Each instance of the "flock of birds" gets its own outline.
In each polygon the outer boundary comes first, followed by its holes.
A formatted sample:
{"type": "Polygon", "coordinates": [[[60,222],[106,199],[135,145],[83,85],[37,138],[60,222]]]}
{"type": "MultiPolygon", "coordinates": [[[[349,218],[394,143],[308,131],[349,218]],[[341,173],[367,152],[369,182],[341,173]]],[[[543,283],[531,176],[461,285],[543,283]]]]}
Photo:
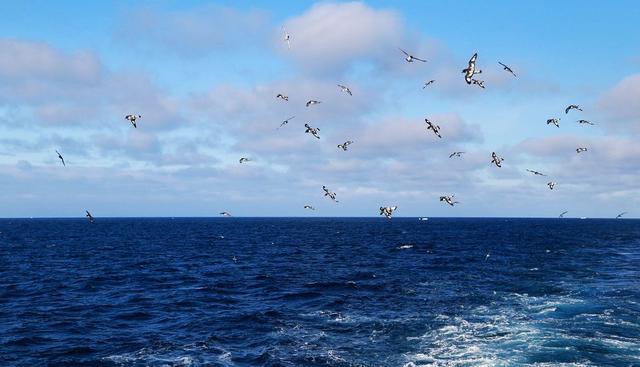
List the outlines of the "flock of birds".
{"type": "MultiPolygon", "coordinates": [[[[478,75],[482,74],[482,70],[477,67],[478,54],[474,53],[469,60],[467,67],[461,70],[466,84],[485,88],[484,81],[479,79],[478,75]]],[[[439,138],[443,138],[440,131],[440,126],[425,117],[426,130],[431,132],[439,138]]],[[[415,56],[402,49],[398,49],[404,54],[404,59],[407,63],[420,62],[427,63],[426,59],[415,56]]],[[[304,123],[305,133],[319,140],[321,129],[304,123]]],[[[379,215],[390,219],[398,206],[381,206],[379,215]]],[[[440,196],[439,200],[447,205],[454,206],[459,203],[453,194],[440,196]]],[[[129,114],[124,117],[133,127],[137,129],[137,121],[143,118],[141,114],[129,114]]],[[[501,168],[504,161],[496,152],[492,152],[490,164],[494,164],[497,168],[501,168]]],[[[324,196],[337,203],[336,194],[323,185],[324,196]]],[[[291,36],[283,27],[283,39],[290,50],[291,47],[291,36]]],[[[349,96],[354,96],[351,90],[347,85],[337,84],[338,88],[349,96]]],[[[584,111],[577,105],[571,104],[563,110],[567,116],[571,110],[584,111]]],[[[559,128],[561,118],[551,118],[546,121],[547,125],[553,125],[559,128]]],[[[348,140],[341,144],[337,144],[337,148],[346,151],[354,141],[348,140]]],[[[501,62],[497,62],[505,71],[518,78],[512,68],[501,62]]],[[[281,122],[277,129],[281,129],[296,117],[291,116],[281,122]]],[[[311,99],[306,102],[306,108],[323,103],[320,101],[311,99]]],[[[448,158],[461,158],[465,151],[454,151],[448,158]]],[[[526,171],[536,176],[549,177],[545,174],[535,170],[526,169],[526,171]]],[[[285,102],[289,102],[289,96],[279,93],[275,97],[285,102]]],[[[575,149],[577,154],[588,152],[588,147],[578,147],[575,149]]],[[[589,120],[579,119],[577,123],[587,125],[596,125],[589,120]]],[[[91,223],[95,223],[95,219],[87,209],[86,216],[91,223]]],[[[556,182],[552,180],[546,184],[551,191],[555,188],[556,182]]],[[[424,89],[435,83],[435,80],[429,80],[421,87],[424,89]]],[[[238,163],[242,164],[252,161],[247,157],[241,157],[238,163]]],[[[64,167],[67,166],[60,152],[55,150],[64,167]]],[[[230,212],[224,211],[218,214],[227,217],[231,216],[230,212]]],[[[304,205],[303,209],[316,210],[312,205],[304,205]]],[[[623,212],[615,216],[618,219],[628,213],[623,212]]],[[[558,218],[563,218],[567,211],[563,211],[558,218]]]]}

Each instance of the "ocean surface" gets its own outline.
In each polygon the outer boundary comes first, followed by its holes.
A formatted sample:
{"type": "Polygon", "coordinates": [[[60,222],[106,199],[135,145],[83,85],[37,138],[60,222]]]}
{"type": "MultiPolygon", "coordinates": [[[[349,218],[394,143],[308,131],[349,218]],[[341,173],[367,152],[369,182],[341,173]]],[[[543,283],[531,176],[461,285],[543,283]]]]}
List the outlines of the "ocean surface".
{"type": "Polygon", "coordinates": [[[252,218],[99,219],[92,225],[85,219],[0,219],[0,366],[551,366],[640,366],[640,220],[516,219],[465,219],[365,218],[333,219],[252,218]]]}

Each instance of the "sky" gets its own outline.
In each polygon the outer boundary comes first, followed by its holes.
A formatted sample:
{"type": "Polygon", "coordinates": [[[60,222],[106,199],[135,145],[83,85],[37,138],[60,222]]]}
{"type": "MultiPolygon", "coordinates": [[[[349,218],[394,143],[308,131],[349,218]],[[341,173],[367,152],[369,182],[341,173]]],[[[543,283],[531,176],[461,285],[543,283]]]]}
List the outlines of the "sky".
{"type": "Polygon", "coordinates": [[[565,210],[568,217],[614,217],[625,210],[629,217],[640,217],[640,67],[639,1],[438,2],[434,1],[295,1],[91,1],[0,2],[0,217],[79,217],[88,209],[96,217],[218,216],[224,210],[235,216],[378,216],[380,206],[399,206],[394,216],[461,217],[555,217],[565,210]],[[475,52],[485,89],[466,84],[461,71],[475,52]],[[441,126],[441,140],[425,127],[425,117],[441,126]],[[399,47],[428,61],[407,64],[399,47]],[[305,133],[304,123],[320,128],[320,140],[305,133]],[[136,130],[123,117],[128,114],[142,114],[136,130]],[[490,164],[493,151],[505,159],[501,169],[490,164]],[[323,184],[337,194],[338,204],[323,196],[323,184]],[[456,195],[454,208],[439,201],[441,195],[456,195]],[[578,104],[583,111],[563,112],[568,104],[578,104]],[[336,146],[348,140],[355,141],[346,152],[336,146]],[[348,85],[354,95],[343,94],[337,84],[348,85]],[[518,77],[505,72],[498,62],[508,64],[518,77]],[[560,128],[545,123],[549,118],[560,118],[560,128]],[[283,28],[291,35],[291,49],[283,39],[283,28]],[[533,176],[526,169],[541,171],[549,176],[533,176]],[[448,158],[453,151],[465,151],[462,157],[448,158]],[[593,126],[576,123],[580,118],[594,122],[593,126]],[[305,108],[310,98],[323,103],[305,108]],[[275,98],[280,93],[290,96],[288,102],[275,98]],[[58,160],[56,149],[64,156],[66,167],[58,160]],[[576,154],[577,147],[588,147],[588,152],[576,154]],[[281,121],[296,116],[279,130],[281,121]],[[423,89],[424,82],[432,79],[436,82],[423,89]],[[240,165],[240,157],[252,159],[240,165]]]}

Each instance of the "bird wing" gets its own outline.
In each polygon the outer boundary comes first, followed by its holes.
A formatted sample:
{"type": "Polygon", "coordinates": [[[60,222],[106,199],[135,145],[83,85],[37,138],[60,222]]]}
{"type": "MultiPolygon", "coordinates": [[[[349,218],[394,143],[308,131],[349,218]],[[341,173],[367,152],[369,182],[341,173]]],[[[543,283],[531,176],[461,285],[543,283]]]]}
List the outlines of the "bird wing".
{"type": "Polygon", "coordinates": [[[569,110],[573,107],[572,106],[568,106],[567,108],[566,106],[565,113],[566,114],[568,114],[569,110]]]}
{"type": "Polygon", "coordinates": [[[504,66],[502,67],[509,69],[507,68],[509,67],[504,64],[500,62],[497,62],[502,66],[504,66]]]}
{"type": "Polygon", "coordinates": [[[412,56],[410,55],[405,51],[403,49],[399,48],[406,56],[412,56]]]}
{"type": "Polygon", "coordinates": [[[413,59],[416,60],[423,62],[427,62],[427,60],[419,58],[414,56],[413,59]]]}
{"type": "Polygon", "coordinates": [[[470,59],[468,63],[470,67],[474,62],[475,64],[475,62],[477,58],[477,53],[474,53],[474,54],[470,59]]]}

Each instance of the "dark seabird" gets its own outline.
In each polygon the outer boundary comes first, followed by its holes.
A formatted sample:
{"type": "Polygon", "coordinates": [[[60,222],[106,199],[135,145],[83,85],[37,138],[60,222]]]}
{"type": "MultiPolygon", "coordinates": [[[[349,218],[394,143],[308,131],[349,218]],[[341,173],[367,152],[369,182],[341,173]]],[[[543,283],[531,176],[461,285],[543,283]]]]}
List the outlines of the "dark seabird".
{"type": "Polygon", "coordinates": [[[459,203],[458,201],[454,201],[454,195],[449,195],[451,196],[440,196],[440,201],[450,205],[450,206],[454,206],[454,204],[459,203]]]}
{"type": "Polygon", "coordinates": [[[338,202],[336,199],[336,193],[332,192],[323,185],[322,188],[324,191],[325,192],[324,196],[328,197],[333,200],[333,201],[338,202]]]}
{"type": "Polygon", "coordinates": [[[475,79],[472,79],[472,83],[473,85],[477,85],[483,89],[485,89],[485,87],[483,83],[484,83],[484,81],[475,79]]]}
{"type": "Polygon", "coordinates": [[[226,217],[231,217],[231,214],[229,212],[225,211],[221,212],[219,214],[226,217]]]}
{"type": "Polygon", "coordinates": [[[406,55],[405,60],[405,61],[410,62],[410,63],[415,61],[414,60],[420,61],[422,62],[426,62],[426,60],[419,58],[416,57],[411,55],[402,49],[399,49],[406,55]]]}
{"type": "Polygon", "coordinates": [[[567,212],[568,214],[568,211],[566,211],[562,212],[559,216],[559,218],[564,218],[564,216],[567,212]]]}
{"type": "Polygon", "coordinates": [[[466,74],[465,75],[465,80],[469,85],[472,83],[473,77],[476,74],[482,73],[482,71],[476,68],[477,53],[474,53],[474,54],[470,59],[468,63],[468,67],[462,70],[462,73],[466,74]]]}
{"type": "Polygon", "coordinates": [[[304,205],[303,209],[304,208],[305,209],[314,210],[316,209],[312,206],[308,205],[304,205]]]}
{"type": "Polygon", "coordinates": [[[565,110],[565,114],[568,114],[569,111],[573,109],[575,109],[579,111],[584,111],[577,105],[572,104],[568,106],[567,106],[565,110]]]}
{"type": "Polygon", "coordinates": [[[295,116],[293,116],[283,121],[282,122],[278,128],[278,129],[289,123],[289,121],[295,118],[295,116]]]}
{"type": "Polygon", "coordinates": [[[318,132],[321,130],[318,128],[314,128],[305,123],[305,125],[304,125],[306,128],[305,133],[309,133],[311,134],[318,139],[320,139],[318,132]]]}
{"type": "Polygon", "coordinates": [[[430,121],[426,118],[425,117],[425,122],[427,125],[427,130],[433,130],[434,134],[440,138],[442,138],[442,137],[439,132],[440,128],[438,125],[435,125],[430,121]]]}
{"type": "Polygon", "coordinates": [[[435,82],[435,80],[430,80],[427,82],[425,82],[424,86],[423,84],[423,89],[424,89],[435,82]]]}
{"type": "Polygon", "coordinates": [[[546,184],[548,185],[550,190],[553,190],[556,184],[556,182],[551,181],[546,184]]]}
{"type": "Polygon", "coordinates": [[[580,125],[581,124],[596,125],[595,124],[587,120],[581,119],[577,121],[580,125]]]}
{"type": "Polygon", "coordinates": [[[57,150],[54,151],[57,153],[58,157],[61,161],[64,167],[65,166],[66,166],[64,159],[61,155],[57,150]]]}
{"type": "Polygon", "coordinates": [[[498,155],[494,152],[492,152],[492,159],[491,163],[493,163],[498,167],[500,168],[501,166],[501,164],[504,160],[504,158],[497,156],[498,155]]]}
{"type": "Polygon", "coordinates": [[[90,222],[91,223],[95,223],[94,217],[92,216],[90,212],[89,213],[87,209],[86,211],[86,215],[85,215],[88,219],[90,222]]]}
{"type": "Polygon", "coordinates": [[[289,99],[289,97],[285,95],[281,94],[277,94],[276,98],[283,99],[281,100],[288,101],[289,99]]]}
{"type": "Polygon", "coordinates": [[[251,159],[249,158],[242,157],[241,159],[240,157],[239,163],[243,164],[242,163],[251,161],[251,159]]]}
{"type": "Polygon", "coordinates": [[[143,118],[142,117],[141,115],[137,115],[129,114],[131,115],[126,115],[125,118],[127,120],[132,124],[134,128],[137,128],[137,122],[136,124],[137,119],[143,118]]]}
{"type": "Polygon", "coordinates": [[[623,212],[619,214],[618,214],[615,219],[619,219],[626,214],[627,214],[627,212],[623,212]]]}
{"type": "Polygon", "coordinates": [[[586,152],[588,149],[585,147],[580,147],[576,149],[576,151],[577,153],[586,152]]]}
{"type": "Polygon", "coordinates": [[[321,103],[321,101],[314,100],[310,100],[306,103],[306,107],[310,107],[309,106],[321,103]]]}
{"type": "Polygon", "coordinates": [[[346,86],[338,84],[337,86],[344,92],[350,95],[351,97],[352,95],[352,93],[350,89],[346,86]]]}
{"type": "Polygon", "coordinates": [[[527,171],[534,174],[535,175],[547,176],[547,175],[540,172],[534,170],[526,169],[526,171],[527,171]]]}
{"type": "Polygon", "coordinates": [[[397,206],[394,206],[390,207],[380,207],[380,214],[378,215],[384,215],[386,218],[391,219],[393,213],[397,208],[397,206]]]}
{"type": "Polygon", "coordinates": [[[460,151],[456,152],[454,152],[449,155],[449,158],[451,158],[455,156],[456,157],[462,157],[460,156],[466,152],[460,151]]]}
{"type": "Polygon", "coordinates": [[[516,75],[510,67],[506,65],[501,62],[497,62],[503,67],[503,69],[506,71],[510,73],[515,77],[517,77],[516,75]]]}
{"type": "Polygon", "coordinates": [[[547,119],[546,123],[548,124],[546,125],[552,124],[559,128],[559,123],[560,119],[558,118],[554,118],[550,119],[547,119]]]}
{"type": "Polygon", "coordinates": [[[344,151],[347,151],[350,144],[353,144],[353,141],[347,141],[342,144],[338,144],[340,145],[336,146],[344,151]]]}

